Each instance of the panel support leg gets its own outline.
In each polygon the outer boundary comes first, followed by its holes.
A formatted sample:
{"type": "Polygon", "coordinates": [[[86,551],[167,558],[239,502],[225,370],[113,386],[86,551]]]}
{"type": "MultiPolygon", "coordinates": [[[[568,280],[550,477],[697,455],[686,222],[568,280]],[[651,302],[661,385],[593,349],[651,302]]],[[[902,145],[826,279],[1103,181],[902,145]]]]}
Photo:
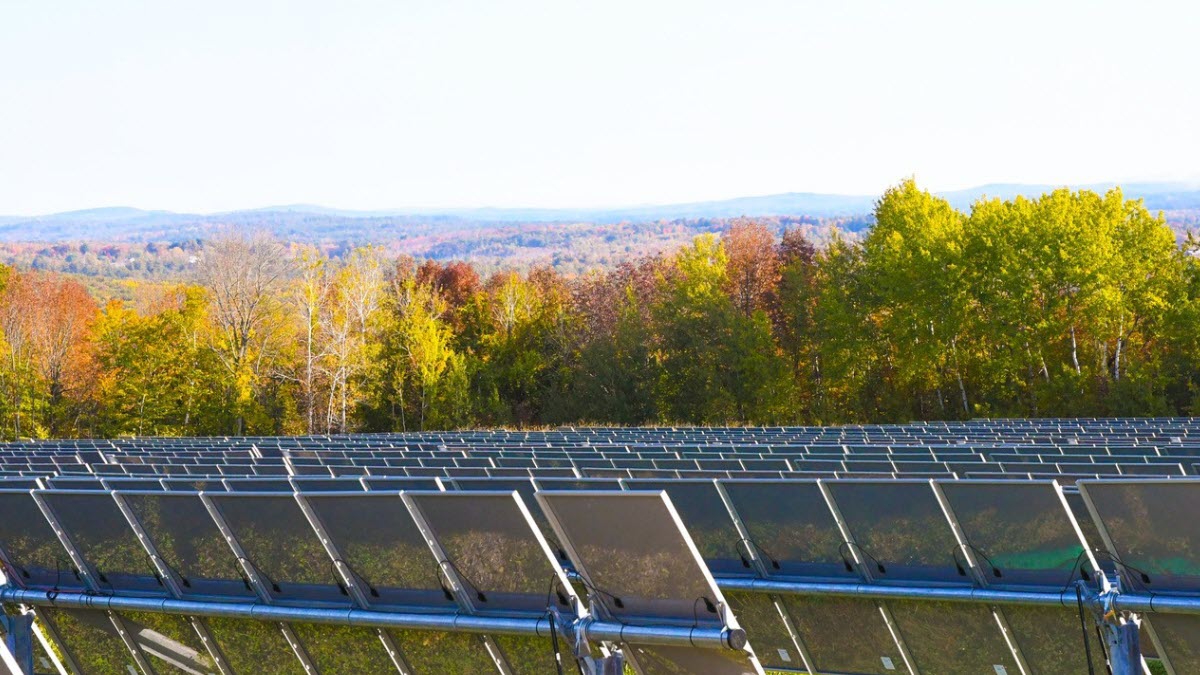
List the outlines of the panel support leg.
{"type": "Polygon", "coordinates": [[[1109,579],[1101,579],[1102,587],[1098,593],[1086,589],[1085,593],[1086,601],[1092,610],[1097,625],[1103,638],[1112,675],[1142,675],[1142,656],[1140,644],[1140,618],[1136,613],[1120,610],[1118,604],[1120,593],[1120,580],[1119,575],[1109,579]]]}
{"type": "Polygon", "coordinates": [[[30,675],[34,674],[33,627],[33,614],[22,614],[10,616],[5,614],[0,614],[0,619],[5,631],[5,647],[23,674],[30,675]]]}

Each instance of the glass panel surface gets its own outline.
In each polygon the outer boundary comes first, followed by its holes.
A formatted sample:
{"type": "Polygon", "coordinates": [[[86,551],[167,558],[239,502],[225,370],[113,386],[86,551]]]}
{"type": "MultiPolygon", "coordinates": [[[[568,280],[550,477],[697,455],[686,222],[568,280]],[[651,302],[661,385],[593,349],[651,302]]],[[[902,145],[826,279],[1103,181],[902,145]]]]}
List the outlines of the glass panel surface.
{"type": "Polygon", "coordinates": [[[346,564],[358,579],[369,604],[378,605],[453,608],[458,604],[443,593],[436,559],[401,498],[396,495],[364,495],[351,496],[306,496],[306,501],[316,514],[346,564]]]}
{"type": "Polygon", "coordinates": [[[744,543],[719,493],[715,483],[711,481],[630,481],[627,488],[631,490],[659,490],[666,491],[697,548],[711,571],[715,574],[753,574],[753,567],[743,562],[747,560],[744,543]]]}
{"type": "Polygon", "coordinates": [[[1097,673],[1106,673],[1106,664],[1101,647],[1096,639],[1094,624],[1091,614],[1085,609],[1085,630],[1081,629],[1078,611],[1044,607],[1005,606],[1002,612],[1010,628],[1018,647],[1032,671],[1031,675],[1073,675],[1087,671],[1086,651],[1082,643],[1085,635],[1091,647],[1093,669],[1097,673]]]}
{"type": "Polygon", "coordinates": [[[158,673],[215,674],[219,672],[215,662],[205,648],[194,628],[186,617],[179,615],[144,612],[121,612],[120,616],[131,637],[158,673]]]}
{"type": "Polygon", "coordinates": [[[53,588],[81,590],[84,586],[81,578],[77,576],[69,556],[30,494],[23,492],[0,492],[0,547],[9,565],[7,572],[18,585],[37,588],[53,588]]]}
{"type": "Polygon", "coordinates": [[[1101,569],[1110,574],[1116,571],[1116,567],[1106,547],[1093,518],[1086,505],[1082,496],[1079,492],[1065,492],[1064,496],[1083,534],[1085,540],[1097,563],[1101,569]]]}
{"type": "Polygon", "coordinates": [[[452,483],[457,490],[468,491],[513,491],[517,492],[528,509],[539,530],[547,540],[548,544],[558,557],[560,565],[569,564],[569,558],[561,544],[556,537],[534,496],[537,491],[532,480],[527,478],[521,479],[485,478],[481,479],[457,479],[452,483]]]}
{"type": "Polygon", "coordinates": [[[900,633],[918,670],[924,673],[985,673],[989,675],[1005,673],[1015,675],[1020,672],[991,610],[984,606],[938,602],[889,601],[888,605],[900,633]]]}
{"type": "Polygon", "coordinates": [[[723,486],[756,549],[763,557],[767,574],[772,577],[858,579],[860,575],[852,568],[846,570],[846,561],[854,559],[843,544],[843,537],[817,483],[804,481],[722,481],[723,486]]]}
{"type": "Polygon", "coordinates": [[[216,494],[211,497],[254,569],[259,573],[271,598],[278,601],[318,601],[347,604],[351,601],[338,587],[339,580],[332,561],[293,496],[216,494]]]}
{"type": "Polygon", "coordinates": [[[110,494],[106,493],[88,494],[67,494],[42,491],[41,496],[52,509],[56,518],[79,553],[92,569],[100,590],[166,593],[166,588],[158,579],[151,559],[110,494]]]}
{"type": "Polygon", "coordinates": [[[441,675],[447,673],[466,675],[494,675],[498,670],[481,637],[477,635],[461,633],[442,633],[430,631],[388,630],[387,632],[399,650],[403,659],[414,675],[441,675]]]}
{"type": "Polygon", "coordinates": [[[221,652],[236,673],[269,673],[273,675],[305,675],[305,671],[282,632],[278,623],[211,617],[205,620],[208,629],[221,652]]]}
{"type": "Polygon", "coordinates": [[[907,670],[900,652],[877,605],[873,601],[850,598],[785,596],[782,601],[819,672],[860,675],[897,675],[907,670]]]}
{"type": "Polygon", "coordinates": [[[38,610],[39,616],[54,628],[66,649],[74,659],[82,671],[81,675],[128,675],[141,672],[136,663],[105,612],[58,609],[43,607],[38,610]]]}
{"type": "Polygon", "coordinates": [[[539,493],[578,558],[576,562],[594,595],[613,618],[635,622],[639,618],[673,619],[712,625],[721,621],[712,604],[719,597],[686,541],[684,533],[668,508],[665,494],[640,492],[609,493],[599,492],[539,493]]]}
{"type": "Polygon", "coordinates": [[[939,483],[989,586],[1049,586],[1059,589],[1070,582],[1081,578],[1074,570],[1081,565],[1088,569],[1084,548],[1052,483],[1018,483],[994,484],[962,482],[956,483],[939,483]]]}
{"type": "MultiPolygon", "coordinates": [[[[515,494],[461,493],[410,494],[448,558],[448,564],[468,586],[468,599],[478,611],[499,610],[546,613],[549,590],[558,584],[558,570],[537,539],[530,522],[521,511],[515,494]]],[[[560,609],[574,609],[569,601],[565,603],[557,595],[550,600],[557,601],[560,609]]]]}
{"type": "Polygon", "coordinates": [[[162,493],[158,494],[122,494],[123,498],[162,560],[173,572],[178,586],[185,597],[208,596],[229,596],[252,598],[257,596],[245,583],[236,557],[198,495],[182,493],[162,493]]]}
{"type": "Polygon", "coordinates": [[[291,628],[300,641],[313,664],[322,675],[357,675],[365,673],[380,674],[397,671],[376,631],[370,628],[333,625],[291,624],[291,628]]]}
{"type": "Polygon", "coordinates": [[[703,649],[683,647],[639,645],[633,644],[628,647],[646,675],[754,675],[759,672],[744,653],[726,649],[703,649]]]}
{"type": "Polygon", "coordinates": [[[1200,672],[1200,617],[1195,616],[1158,613],[1150,617],[1150,624],[1158,637],[1168,658],[1179,675],[1200,672]]]}
{"type": "Polygon", "coordinates": [[[960,583],[969,583],[971,579],[959,573],[955,561],[958,544],[931,486],[924,482],[882,482],[832,481],[827,483],[834,501],[857,545],[855,550],[864,556],[868,572],[876,582],[902,581],[907,582],[918,581],[960,583]]]}
{"type": "Polygon", "coordinates": [[[753,641],[755,652],[761,664],[770,669],[804,670],[803,661],[773,600],[765,594],[724,591],[723,595],[736,615],[739,624],[753,641]]]}
{"type": "Polygon", "coordinates": [[[1200,520],[1195,515],[1200,512],[1200,484],[1194,482],[1088,481],[1081,483],[1081,488],[1094,505],[1122,563],[1121,567],[1130,589],[1191,594],[1200,593],[1200,520]]]}

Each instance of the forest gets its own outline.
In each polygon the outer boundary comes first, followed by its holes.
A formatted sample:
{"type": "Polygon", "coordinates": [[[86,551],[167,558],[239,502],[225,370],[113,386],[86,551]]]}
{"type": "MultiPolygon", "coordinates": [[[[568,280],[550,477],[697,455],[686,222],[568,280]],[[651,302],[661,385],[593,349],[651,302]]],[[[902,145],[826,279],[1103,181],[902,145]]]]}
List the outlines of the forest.
{"type": "Polygon", "coordinates": [[[0,267],[0,434],[8,438],[325,433],[584,424],[819,424],[1015,416],[1184,415],[1200,411],[1200,242],[1188,235],[1181,245],[1163,217],[1121,193],[1059,190],[1034,198],[979,200],[965,213],[907,179],[877,200],[872,227],[858,236],[811,237],[811,230],[770,220],[736,219],[669,251],[571,275],[547,266],[483,270],[466,261],[421,259],[366,245],[335,256],[311,244],[286,243],[264,233],[231,228],[180,251],[194,262],[171,280],[128,281],[125,298],[101,300],[73,275],[22,266],[0,267]]]}

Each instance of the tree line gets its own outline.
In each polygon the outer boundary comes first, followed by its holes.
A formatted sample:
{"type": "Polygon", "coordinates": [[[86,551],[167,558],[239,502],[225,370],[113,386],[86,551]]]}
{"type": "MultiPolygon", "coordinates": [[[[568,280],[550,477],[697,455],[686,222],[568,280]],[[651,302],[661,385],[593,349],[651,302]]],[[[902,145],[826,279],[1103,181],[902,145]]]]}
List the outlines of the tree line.
{"type": "Polygon", "coordinates": [[[980,200],[965,214],[908,180],[887,191],[876,203],[873,227],[860,242],[835,234],[819,247],[800,228],[778,231],[760,220],[738,219],[719,236],[705,233],[677,250],[568,278],[547,267],[482,275],[469,263],[392,258],[369,246],[332,259],[313,246],[285,244],[267,235],[227,231],[205,242],[194,278],[174,284],[142,284],[131,301],[96,302],[72,277],[34,270],[0,269],[0,417],[5,437],[322,433],[569,424],[816,424],[1005,416],[1192,415],[1200,398],[1200,275],[1193,238],[1179,244],[1163,219],[1115,189],[1105,194],[1060,190],[1034,199],[980,200]]]}

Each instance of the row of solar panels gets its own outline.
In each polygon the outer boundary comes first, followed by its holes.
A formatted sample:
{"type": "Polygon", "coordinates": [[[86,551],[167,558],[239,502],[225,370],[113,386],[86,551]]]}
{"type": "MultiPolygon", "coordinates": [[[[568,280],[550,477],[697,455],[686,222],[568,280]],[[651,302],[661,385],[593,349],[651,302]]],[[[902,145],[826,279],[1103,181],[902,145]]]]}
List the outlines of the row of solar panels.
{"type": "MultiPolygon", "coordinates": [[[[589,597],[598,614],[634,625],[658,621],[691,625],[741,622],[758,661],[768,668],[826,673],[1080,673],[1087,669],[1076,608],[1043,608],[719,591],[737,579],[1061,591],[1106,569],[1121,576],[1127,588],[1162,595],[1200,596],[1200,481],[1092,481],[1066,492],[1053,481],[674,481],[622,485],[632,491],[614,492],[606,482],[542,487],[542,491],[298,493],[34,490],[0,492],[0,547],[11,582],[26,588],[214,601],[255,600],[270,604],[536,616],[555,609],[582,612],[575,597],[589,597]],[[721,616],[727,602],[737,618],[721,616]]],[[[153,616],[82,616],[61,610],[42,611],[46,625],[77,665],[97,659],[120,670],[122,664],[169,671],[161,662],[192,650],[203,673],[225,663],[230,672],[295,672],[306,664],[318,672],[376,672],[391,657],[409,672],[473,672],[470,660],[518,673],[553,673],[547,641],[479,637],[469,655],[446,646],[453,636],[288,626],[282,630],[233,621],[179,619],[174,630],[153,616]],[[102,627],[109,626],[106,657],[97,648],[102,627]],[[335,653],[360,661],[332,664],[335,653]]],[[[1156,613],[1145,621],[1146,645],[1174,674],[1200,672],[1200,617],[1156,613]]],[[[739,673],[757,671],[755,657],[628,645],[642,673],[739,673]]],[[[1091,644],[1093,657],[1102,661],[1100,644],[1091,644]]]]}
{"type": "Polygon", "coordinates": [[[445,431],[339,436],[194,438],[37,441],[38,447],[110,448],[156,446],[217,445],[231,447],[296,447],[315,442],[355,446],[420,443],[432,444],[498,442],[549,444],[610,442],[615,443],[737,443],[828,444],[853,443],[887,444],[889,440],[904,443],[915,441],[1045,443],[1052,445],[1151,441],[1196,443],[1196,418],[1160,419],[1030,420],[981,420],[957,423],[927,423],[831,427],[737,428],[573,428],[544,431],[445,431]]]}
{"type": "Polygon", "coordinates": [[[810,477],[855,474],[945,476],[973,476],[985,474],[1040,474],[1082,477],[1133,475],[1175,476],[1196,474],[1200,451],[1193,453],[1177,449],[1164,453],[1153,451],[1140,454],[1108,448],[1103,454],[1041,453],[947,449],[907,449],[902,452],[784,451],[765,452],[747,447],[716,448],[703,452],[681,449],[636,450],[593,446],[579,449],[472,449],[356,451],[307,448],[279,457],[256,456],[249,451],[202,450],[124,454],[91,452],[10,454],[0,457],[0,475],[94,474],[103,476],[192,474],[203,475],[442,476],[449,477],[533,475],[591,477],[652,477],[668,475],[717,477],[736,474],[766,477],[810,477]]]}

